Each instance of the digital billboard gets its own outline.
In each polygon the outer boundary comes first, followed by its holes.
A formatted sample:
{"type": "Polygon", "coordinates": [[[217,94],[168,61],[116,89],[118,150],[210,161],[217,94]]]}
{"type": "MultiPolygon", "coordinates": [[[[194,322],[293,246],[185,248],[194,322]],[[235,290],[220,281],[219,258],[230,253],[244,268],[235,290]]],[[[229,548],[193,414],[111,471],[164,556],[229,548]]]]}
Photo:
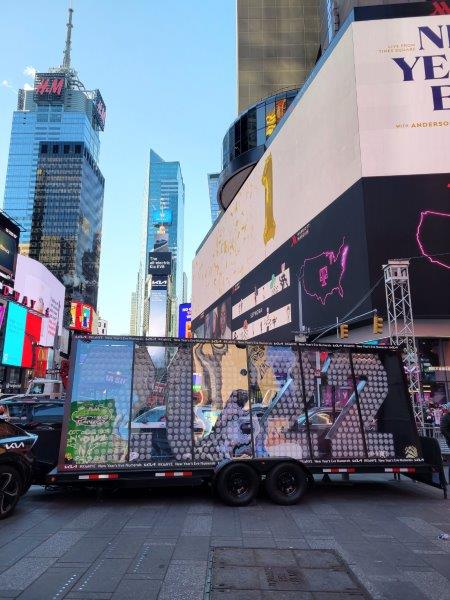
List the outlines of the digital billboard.
{"type": "Polygon", "coordinates": [[[16,274],[15,279],[14,288],[19,292],[22,299],[26,297],[31,308],[35,311],[44,315],[48,314],[47,318],[43,319],[41,332],[40,345],[50,347],[54,346],[55,336],[62,330],[62,326],[64,309],[65,287],[43,264],[27,256],[19,254],[17,258],[16,274]]]}
{"type": "MultiPolygon", "coordinates": [[[[437,175],[449,172],[450,139],[449,132],[450,86],[445,87],[448,78],[449,40],[450,14],[435,16],[401,18],[352,22],[333,48],[320,59],[312,75],[291,106],[290,113],[280,128],[274,132],[264,155],[254,168],[225,213],[204,241],[193,262],[192,311],[194,322],[205,312],[205,329],[214,318],[206,315],[253,271],[256,280],[253,286],[262,287],[268,282],[259,271],[265,261],[275,261],[268,276],[280,275],[281,256],[274,254],[294,236],[303,236],[316,217],[360,182],[364,188],[367,177],[437,175]],[[339,120],[329,109],[339,105],[339,120]]],[[[317,246],[313,253],[302,255],[301,301],[310,315],[313,326],[323,321],[319,315],[327,307],[327,323],[339,315],[334,304],[351,299],[340,279],[353,277],[350,266],[354,249],[339,219],[340,240],[327,232],[316,246],[316,233],[298,247],[317,246]],[[313,279],[317,270],[320,274],[320,279],[313,279]]],[[[391,204],[383,204],[383,197],[373,201],[373,218],[387,221],[390,212],[397,217],[398,232],[403,228],[401,213],[409,211],[409,196],[400,194],[395,197],[386,192],[391,204]]],[[[247,315],[239,329],[248,330],[251,321],[262,319],[254,327],[265,330],[274,319],[269,312],[247,315]]],[[[385,240],[378,239],[379,248],[389,248],[391,256],[404,257],[400,233],[385,240]]],[[[425,232],[432,222],[444,229],[444,216],[431,214],[424,196],[421,232],[425,232]]],[[[285,311],[275,315],[278,324],[298,310],[287,302],[272,309],[285,311]]],[[[353,205],[352,212],[338,217],[348,221],[348,230],[355,229],[351,222],[360,209],[353,205]]],[[[427,313],[442,314],[433,297],[427,313]]],[[[413,256],[423,252],[417,245],[413,256]]],[[[422,244],[424,253],[429,254],[426,244],[422,244]]],[[[437,212],[448,213],[442,206],[437,212]]],[[[359,199],[364,203],[364,190],[359,199]]]]}
{"type": "Polygon", "coordinates": [[[58,101],[62,101],[64,97],[64,93],[66,80],[64,73],[37,73],[35,77],[34,88],[34,100],[38,103],[43,101],[47,102],[58,101]]]}
{"type": "Polygon", "coordinates": [[[24,339],[27,316],[27,309],[17,304],[9,301],[8,306],[6,326],[4,339],[2,364],[12,366],[21,366],[23,353],[24,339]]]}
{"type": "Polygon", "coordinates": [[[153,275],[170,275],[172,270],[172,256],[171,252],[149,252],[148,269],[148,274],[153,275]]]}
{"type": "Polygon", "coordinates": [[[167,283],[166,281],[165,288],[162,284],[152,288],[149,300],[149,321],[148,332],[149,336],[158,337],[163,337],[167,335],[167,306],[168,300],[167,283]]]}
{"type": "Polygon", "coordinates": [[[83,302],[73,301],[70,308],[71,314],[71,321],[69,329],[86,333],[92,333],[93,321],[95,312],[92,306],[83,302]]]}
{"type": "Polygon", "coordinates": [[[27,368],[31,368],[36,364],[38,351],[38,345],[41,337],[42,317],[41,317],[30,312],[28,312],[26,316],[25,329],[22,356],[21,366],[27,368]]]}
{"type": "Polygon", "coordinates": [[[178,322],[178,337],[182,338],[186,338],[191,337],[191,303],[183,303],[179,305],[178,322]]]}
{"type": "Polygon", "coordinates": [[[106,118],[106,107],[100,92],[99,90],[95,90],[94,101],[94,117],[102,132],[104,129],[106,118]]]}
{"type": "Polygon", "coordinates": [[[0,279],[4,279],[8,282],[14,282],[14,277],[18,250],[20,230],[18,226],[15,224],[3,214],[0,213],[0,279]]]}
{"type": "Polygon", "coordinates": [[[151,215],[152,213],[152,224],[156,226],[157,225],[171,225],[173,217],[172,214],[172,210],[167,208],[163,208],[159,209],[153,209],[151,215]]]}

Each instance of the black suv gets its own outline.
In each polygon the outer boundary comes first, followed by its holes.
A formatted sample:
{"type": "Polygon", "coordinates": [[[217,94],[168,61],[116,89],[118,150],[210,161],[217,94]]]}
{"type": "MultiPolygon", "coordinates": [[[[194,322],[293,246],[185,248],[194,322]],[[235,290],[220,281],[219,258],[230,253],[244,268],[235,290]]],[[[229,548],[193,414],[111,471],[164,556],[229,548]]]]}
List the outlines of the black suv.
{"type": "Polygon", "coordinates": [[[45,484],[45,477],[57,464],[64,409],[64,400],[46,400],[38,399],[9,400],[0,401],[0,412],[3,413],[3,418],[9,422],[17,425],[28,433],[37,434],[38,438],[33,448],[34,463],[33,468],[33,484],[45,484]]]}
{"type": "Polygon", "coordinates": [[[19,499],[29,488],[32,482],[32,457],[30,452],[37,439],[37,435],[28,433],[15,425],[0,418],[0,520],[12,514],[19,499]]]}

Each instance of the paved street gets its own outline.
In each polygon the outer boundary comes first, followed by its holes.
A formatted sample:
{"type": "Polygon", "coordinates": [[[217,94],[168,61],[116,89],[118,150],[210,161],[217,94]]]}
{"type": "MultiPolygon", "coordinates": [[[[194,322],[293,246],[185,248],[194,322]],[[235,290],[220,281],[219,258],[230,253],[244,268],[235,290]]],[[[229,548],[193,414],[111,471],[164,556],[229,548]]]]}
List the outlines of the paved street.
{"type": "Polygon", "coordinates": [[[20,503],[14,516],[0,524],[0,598],[19,598],[23,600],[59,600],[63,598],[85,600],[194,600],[206,598],[213,600],[287,600],[303,598],[363,598],[365,592],[357,589],[361,583],[373,598],[416,599],[422,598],[450,599],[450,542],[436,539],[441,532],[450,533],[450,501],[444,501],[441,492],[406,480],[398,482],[382,477],[376,482],[361,479],[350,485],[317,486],[299,506],[281,507],[270,504],[263,496],[253,505],[239,510],[223,506],[204,489],[182,489],[130,492],[107,496],[102,500],[84,493],[70,494],[33,488],[20,503]],[[320,576],[308,567],[326,566],[330,560],[331,571],[320,576]],[[238,554],[241,548],[262,550],[258,552],[238,554]],[[301,550],[334,550],[325,554],[301,550]],[[308,568],[300,574],[302,564],[308,568]]]}

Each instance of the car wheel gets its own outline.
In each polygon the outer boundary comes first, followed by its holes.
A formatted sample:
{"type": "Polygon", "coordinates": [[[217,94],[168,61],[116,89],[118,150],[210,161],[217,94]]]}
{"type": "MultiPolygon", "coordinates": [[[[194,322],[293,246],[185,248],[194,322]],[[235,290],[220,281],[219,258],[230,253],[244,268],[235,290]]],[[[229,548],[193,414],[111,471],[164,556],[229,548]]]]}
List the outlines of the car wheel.
{"type": "Polygon", "coordinates": [[[265,481],[265,486],[267,493],[271,500],[277,504],[284,505],[291,505],[297,503],[307,490],[308,482],[306,473],[299,464],[285,462],[287,463],[281,463],[273,467],[268,474],[265,481]]]}
{"type": "Polygon", "coordinates": [[[244,463],[240,464],[236,463],[224,467],[219,473],[215,483],[215,487],[221,499],[227,504],[233,506],[244,506],[250,503],[255,497],[259,488],[259,477],[253,468],[244,463]]]}
{"type": "Polygon", "coordinates": [[[0,519],[8,517],[13,511],[19,499],[23,485],[22,479],[19,473],[15,468],[8,465],[0,465],[0,519]]]}

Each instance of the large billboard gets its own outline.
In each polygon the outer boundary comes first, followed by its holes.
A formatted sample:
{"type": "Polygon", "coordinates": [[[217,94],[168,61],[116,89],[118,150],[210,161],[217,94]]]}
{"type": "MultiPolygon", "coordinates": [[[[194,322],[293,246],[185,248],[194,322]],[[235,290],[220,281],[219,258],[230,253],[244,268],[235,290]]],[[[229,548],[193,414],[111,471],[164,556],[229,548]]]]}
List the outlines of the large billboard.
{"type": "Polygon", "coordinates": [[[19,227],[4,215],[0,213],[0,278],[8,282],[13,282],[15,271],[18,252],[19,239],[20,231],[19,227]]]}
{"type": "Polygon", "coordinates": [[[19,292],[22,299],[27,298],[28,304],[34,311],[48,316],[43,319],[40,342],[41,346],[54,347],[55,338],[62,329],[64,309],[65,287],[42,263],[23,255],[18,255],[15,281],[14,286],[15,290],[19,292]]]}
{"type": "Polygon", "coordinates": [[[151,275],[164,275],[162,276],[170,275],[172,270],[172,252],[161,252],[149,252],[148,269],[148,274],[151,275]]]}
{"type": "Polygon", "coordinates": [[[106,118],[106,107],[100,92],[99,90],[95,90],[94,101],[93,99],[94,107],[94,118],[102,132],[104,129],[106,118]]]}
{"type": "Polygon", "coordinates": [[[8,305],[7,317],[3,349],[2,364],[12,366],[21,366],[24,342],[25,330],[27,318],[27,310],[18,304],[11,302],[8,305]]]}
{"type": "Polygon", "coordinates": [[[173,215],[172,210],[168,208],[161,208],[159,209],[152,209],[151,213],[152,217],[151,221],[154,226],[165,225],[172,225],[173,215]]]}
{"type": "Polygon", "coordinates": [[[183,303],[179,305],[178,320],[178,338],[191,338],[191,303],[183,303]]]}
{"type": "MultiPolygon", "coordinates": [[[[268,281],[264,263],[271,260],[269,276],[281,274],[281,264],[292,259],[285,250],[295,237],[309,240],[299,244],[299,249],[311,244],[315,253],[299,257],[303,271],[301,299],[294,304],[302,303],[314,326],[332,321],[341,314],[335,305],[361,297],[355,293],[362,280],[353,283],[353,297],[339,281],[339,268],[349,280],[350,263],[354,249],[345,236],[356,235],[355,227],[362,208],[353,203],[351,213],[337,214],[336,237],[324,220],[326,235],[306,234],[317,216],[360,183],[359,202],[364,203],[367,177],[431,175],[437,177],[450,172],[450,116],[450,85],[445,89],[449,69],[445,67],[449,44],[450,14],[434,16],[352,22],[331,51],[323,56],[309,80],[297,97],[282,127],[274,133],[268,148],[221,219],[204,242],[193,261],[192,311],[194,322],[215,307],[249,276],[253,287],[264,287],[268,281]],[[311,282],[318,265],[322,280],[311,282]],[[321,293],[331,285],[334,291],[327,296],[321,293]],[[326,309],[326,321],[319,316],[326,309]],[[334,107],[339,107],[339,119],[335,114],[334,107]]],[[[377,244],[393,257],[414,256],[423,252],[418,247],[413,254],[404,254],[402,236],[411,227],[406,221],[415,219],[409,197],[413,190],[403,181],[409,195],[382,193],[391,200],[383,204],[383,195],[372,199],[373,218],[384,223],[396,214],[396,234],[387,239],[378,238],[377,244]],[[410,215],[403,221],[403,211],[410,215]]],[[[424,214],[421,232],[433,222],[442,230],[445,217],[427,213],[427,190],[421,186],[424,214]]],[[[270,315],[259,312],[243,320],[241,329],[248,329],[251,322],[262,319],[254,326],[261,331],[274,319],[270,315]]],[[[286,302],[281,306],[274,305],[273,310],[285,309],[276,315],[277,322],[285,321],[298,309],[286,302]]],[[[428,314],[442,314],[430,294],[428,314]]],[[[370,262],[370,284],[375,271],[381,275],[381,265],[370,262]]],[[[369,239],[369,252],[373,258],[376,252],[369,239]]],[[[214,331],[214,315],[209,329],[214,331]]],[[[205,316],[205,332],[209,323],[205,316]]],[[[442,207],[438,212],[449,213],[442,207]]]]}

